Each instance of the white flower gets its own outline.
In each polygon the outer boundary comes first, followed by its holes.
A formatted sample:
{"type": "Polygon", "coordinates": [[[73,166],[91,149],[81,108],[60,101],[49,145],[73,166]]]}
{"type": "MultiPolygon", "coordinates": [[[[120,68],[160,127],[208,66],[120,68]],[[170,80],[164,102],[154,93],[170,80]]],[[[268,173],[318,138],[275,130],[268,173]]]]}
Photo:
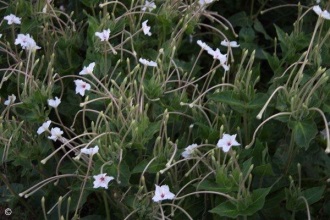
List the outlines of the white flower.
{"type": "Polygon", "coordinates": [[[199,0],[199,5],[202,6],[209,4],[213,2],[213,0],[199,0]]]}
{"type": "Polygon", "coordinates": [[[33,38],[31,38],[29,34],[23,35],[25,34],[18,34],[17,38],[15,40],[15,45],[16,45],[20,44],[23,49],[31,50],[35,50],[40,49],[40,47],[36,45],[36,43],[33,38]]]}
{"type": "Polygon", "coordinates": [[[157,67],[157,63],[153,61],[149,61],[145,59],[141,58],[140,57],[139,62],[142,63],[144,65],[148,66],[157,67]]]}
{"type": "Polygon", "coordinates": [[[2,36],[2,34],[0,34],[0,39],[2,36]]]}
{"type": "Polygon", "coordinates": [[[93,72],[93,70],[95,66],[95,62],[90,63],[86,68],[84,65],[83,69],[79,74],[79,75],[83,75],[92,74],[93,72]]]}
{"type": "Polygon", "coordinates": [[[93,183],[94,184],[93,188],[105,187],[103,188],[108,189],[108,183],[115,178],[111,176],[106,176],[106,173],[102,173],[104,174],[94,175],[93,178],[95,179],[93,183]]]}
{"type": "Polygon", "coordinates": [[[330,20],[330,14],[327,10],[323,10],[323,12],[319,5],[315,5],[314,7],[313,5],[313,9],[315,13],[325,19],[330,20]]]}
{"type": "Polygon", "coordinates": [[[145,20],[142,24],[142,28],[145,35],[151,36],[153,34],[150,32],[150,28],[152,27],[148,26],[147,25],[148,20],[145,20]]]}
{"type": "Polygon", "coordinates": [[[99,149],[100,148],[96,145],[94,148],[90,148],[84,147],[86,148],[81,149],[81,153],[83,153],[89,155],[93,155],[97,153],[98,153],[99,149]]]}
{"type": "Polygon", "coordinates": [[[218,48],[214,51],[213,49],[207,50],[208,53],[213,56],[214,59],[218,59],[220,62],[225,71],[228,71],[229,69],[230,68],[226,65],[227,61],[227,55],[225,54],[221,54],[220,50],[218,48]]]}
{"type": "Polygon", "coordinates": [[[54,128],[52,128],[50,132],[51,132],[51,136],[48,136],[48,138],[54,141],[57,141],[58,137],[59,139],[63,133],[63,132],[60,128],[56,127],[54,128]]]}
{"type": "Polygon", "coordinates": [[[155,193],[154,197],[151,199],[155,202],[157,202],[168,199],[171,200],[175,197],[175,195],[169,191],[169,187],[166,185],[161,185],[163,186],[154,185],[156,186],[155,193]]]}
{"type": "Polygon", "coordinates": [[[109,39],[110,33],[110,29],[106,29],[108,30],[104,30],[101,32],[97,32],[96,31],[95,36],[99,37],[101,41],[108,41],[109,39]]]}
{"type": "Polygon", "coordinates": [[[235,47],[239,47],[240,45],[236,43],[238,42],[234,41],[230,41],[225,40],[221,41],[221,43],[222,47],[223,46],[235,48],[235,47]]]}
{"type": "Polygon", "coordinates": [[[48,99],[47,101],[49,106],[54,107],[52,108],[57,108],[60,103],[61,103],[61,99],[60,99],[57,97],[54,98],[56,99],[48,99]]]}
{"type": "Polygon", "coordinates": [[[181,157],[188,158],[192,155],[190,154],[193,154],[198,145],[196,144],[192,144],[185,148],[185,152],[184,150],[181,155],[183,156],[181,157]]]}
{"type": "Polygon", "coordinates": [[[78,94],[78,93],[82,96],[86,95],[85,94],[86,89],[87,90],[90,90],[91,86],[90,84],[85,82],[85,81],[78,79],[80,80],[74,80],[74,81],[76,85],[76,94],[78,94]]]}
{"type": "Polygon", "coordinates": [[[18,17],[12,14],[5,16],[4,19],[7,20],[8,24],[8,25],[15,24],[21,24],[21,18],[18,17]]]}
{"type": "Polygon", "coordinates": [[[4,105],[9,105],[14,103],[16,99],[16,97],[13,93],[12,95],[8,96],[8,98],[4,103],[4,105]]]}
{"type": "Polygon", "coordinates": [[[39,135],[45,131],[48,130],[49,126],[50,126],[51,122],[50,120],[47,121],[42,124],[43,125],[39,127],[37,131],[38,135],[39,135]]]}
{"type": "Polygon", "coordinates": [[[205,43],[200,40],[197,40],[197,43],[202,49],[207,51],[212,50],[211,47],[210,47],[205,43]]]}
{"type": "Polygon", "coordinates": [[[149,13],[150,12],[155,9],[156,9],[156,6],[154,2],[150,1],[150,2],[147,0],[145,2],[144,8],[143,6],[142,11],[146,11],[148,8],[149,13]]]}
{"type": "Polygon", "coordinates": [[[62,5],[60,5],[59,10],[64,11],[65,11],[65,7],[62,5]]]}
{"type": "Polygon", "coordinates": [[[224,152],[228,152],[232,146],[237,146],[241,145],[236,141],[236,133],[235,135],[223,134],[223,137],[220,139],[219,140],[217,144],[217,147],[222,148],[222,149],[224,152]]]}

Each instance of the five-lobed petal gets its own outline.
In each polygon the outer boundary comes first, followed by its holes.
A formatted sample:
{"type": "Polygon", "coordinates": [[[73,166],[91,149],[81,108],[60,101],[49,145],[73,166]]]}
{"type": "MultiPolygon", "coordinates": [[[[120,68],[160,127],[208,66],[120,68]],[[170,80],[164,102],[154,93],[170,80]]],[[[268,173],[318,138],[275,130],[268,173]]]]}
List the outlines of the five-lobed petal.
{"type": "Polygon", "coordinates": [[[313,5],[313,10],[316,14],[325,19],[330,20],[330,13],[326,10],[322,10],[319,5],[315,5],[314,7],[313,5]]]}
{"type": "Polygon", "coordinates": [[[194,153],[195,149],[199,146],[196,144],[192,144],[185,148],[185,152],[184,150],[181,155],[183,156],[181,157],[187,158],[192,157],[190,156],[194,153]]]}
{"type": "Polygon", "coordinates": [[[13,14],[12,14],[5,16],[4,19],[7,20],[8,25],[15,24],[21,24],[21,18],[20,18],[13,14]]]}
{"type": "Polygon", "coordinates": [[[96,144],[96,146],[92,148],[88,148],[86,147],[82,149],[81,148],[81,153],[83,153],[89,155],[93,155],[97,153],[98,153],[99,149],[99,148],[96,144]]]}
{"type": "Polygon", "coordinates": [[[4,102],[4,105],[8,105],[6,106],[13,104],[15,102],[16,98],[17,97],[13,94],[7,97],[9,98],[4,102]]]}
{"type": "Polygon", "coordinates": [[[150,12],[155,9],[156,9],[156,6],[154,2],[152,1],[148,2],[150,1],[146,0],[145,3],[146,4],[142,7],[142,11],[144,11],[148,10],[150,12]]]}
{"type": "Polygon", "coordinates": [[[222,149],[224,152],[228,152],[231,148],[233,146],[237,146],[241,145],[236,141],[236,136],[238,135],[234,134],[236,135],[223,134],[223,137],[220,139],[219,140],[217,144],[217,147],[222,148],[222,149]]]}
{"type": "Polygon", "coordinates": [[[39,127],[37,131],[38,135],[39,135],[45,131],[48,130],[49,126],[50,126],[51,122],[50,120],[47,121],[42,124],[43,125],[39,127]]]}
{"type": "Polygon", "coordinates": [[[142,24],[142,29],[145,35],[151,36],[153,34],[150,32],[150,28],[152,27],[148,26],[147,25],[148,20],[145,20],[142,24]]]}
{"type": "Polygon", "coordinates": [[[231,41],[223,40],[222,42],[221,40],[221,45],[224,46],[234,48],[241,46],[235,41],[231,41]]]}
{"type": "Polygon", "coordinates": [[[62,136],[63,132],[60,128],[56,127],[54,128],[52,128],[50,132],[51,134],[51,136],[48,136],[48,138],[54,141],[58,141],[56,140],[58,139],[62,136]]]}
{"type": "Polygon", "coordinates": [[[141,58],[140,57],[139,62],[142,63],[144,65],[153,67],[157,67],[157,63],[153,61],[148,61],[147,59],[141,58]]]}
{"type": "Polygon", "coordinates": [[[90,84],[85,82],[85,81],[78,79],[79,80],[74,80],[74,81],[76,85],[76,94],[78,94],[78,93],[82,96],[86,95],[85,94],[85,91],[88,90],[92,89],[91,88],[91,85],[90,84]]]}
{"type": "Polygon", "coordinates": [[[48,99],[47,101],[49,106],[54,107],[52,108],[57,108],[60,103],[61,103],[61,99],[60,99],[57,97],[54,98],[56,99],[48,99]]]}
{"type": "Polygon", "coordinates": [[[82,71],[79,72],[79,75],[85,75],[92,74],[95,66],[95,62],[90,63],[87,67],[85,66],[84,66],[82,71]]]}
{"type": "Polygon", "coordinates": [[[22,48],[28,50],[32,50],[32,51],[42,48],[38,46],[37,45],[33,38],[28,34],[24,35],[25,34],[18,34],[17,38],[15,40],[15,45],[21,45],[22,48]]]}
{"type": "Polygon", "coordinates": [[[110,29],[106,29],[108,30],[104,30],[101,32],[95,32],[95,36],[99,37],[101,41],[107,41],[109,40],[110,32],[111,32],[110,29]]]}
{"type": "Polygon", "coordinates": [[[152,199],[155,202],[157,202],[168,199],[170,200],[174,199],[175,195],[171,192],[170,193],[168,185],[163,185],[161,186],[155,185],[156,189],[155,190],[155,194],[152,199]]]}
{"type": "Polygon", "coordinates": [[[94,180],[93,184],[94,184],[93,188],[105,187],[103,188],[108,189],[108,183],[115,178],[111,176],[107,176],[107,174],[105,173],[102,174],[96,175],[93,176],[94,180]]]}

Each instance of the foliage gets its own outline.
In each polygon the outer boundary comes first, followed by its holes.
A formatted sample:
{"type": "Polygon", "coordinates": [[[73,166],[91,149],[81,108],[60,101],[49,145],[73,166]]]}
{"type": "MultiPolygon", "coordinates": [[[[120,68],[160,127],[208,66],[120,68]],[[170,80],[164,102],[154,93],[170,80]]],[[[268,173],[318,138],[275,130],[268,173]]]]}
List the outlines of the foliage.
{"type": "MultiPolygon", "coordinates": [[[[330,218],[328,183],[330,179],[330,142],[328,124],[330,111],[329,84],[329,20],[315,13],[314,2],[308,1],[297,3],[262,0],[254,1],[174,1],[154,0],[155,7],[148,1],[55,0],[51,1],[39,0],[35,1],[15,0],[8,3],[1,1],[0,15],[4,18],[0,24],[0,113],[0,155],[1,159],[0,180],[0,211],[11,207],[13,218],[78,219],[217,219],[224,217],[230,219],[281,219],[330,218]],[[230,134],[232,139],[226,139],[228,151],[220,145],[219,139],[226,138],[230,134]],[[11,14],[20,18],[20,22],[11,24],[7,16],[11,14]],[[157,187],[157,201],[165,196],[165,201],[153,202],[157,187]],[[141,25],[148,19],[147,28],[141,25]],[[241,45],[237,48],[234,39],[241,45]]],[[[322,0],[320,6],[323,10],[328,5],[322,0]]]]}

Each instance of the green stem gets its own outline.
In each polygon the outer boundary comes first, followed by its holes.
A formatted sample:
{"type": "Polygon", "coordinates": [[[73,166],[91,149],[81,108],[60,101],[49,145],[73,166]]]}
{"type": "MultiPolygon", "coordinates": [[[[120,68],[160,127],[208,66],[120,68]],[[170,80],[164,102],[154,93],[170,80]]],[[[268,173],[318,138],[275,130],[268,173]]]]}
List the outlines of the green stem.
{"type": "Polygon", "coordinates": [[[105,207],[106,212],[107,220],[110,220],[111,219],[110,215],[110,211],[109,206],[107,199],[106,191],[102,191],[104,192],[102,193],[105,207]]]}

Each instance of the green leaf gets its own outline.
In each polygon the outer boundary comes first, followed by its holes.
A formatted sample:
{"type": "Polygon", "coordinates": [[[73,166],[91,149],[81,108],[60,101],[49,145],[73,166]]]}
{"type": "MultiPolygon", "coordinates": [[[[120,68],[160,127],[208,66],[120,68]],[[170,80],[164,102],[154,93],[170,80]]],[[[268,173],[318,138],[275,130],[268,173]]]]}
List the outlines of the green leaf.
{"type": "Polygon", "coordinates": [[[243,198],[239,201],[235,203],[231,201],[227,201],[222,203],[216,207],[209,211],[212,213],[218,214],[220,216],[228,217],[232,218],[236,218],[239,216],[250,216],[254,214],[263,208],[265,201],[266,196],[268,195],[272,187],[268,187],[270,188],[262,188],[254,190],[251,195],[249,195],[243,198]]]}
{"type": "Polygon", "coordinates": [[[315,137],[318,132],[317,127],[314,121],[312,120],[308,120],[304,121],[294,121],[291,123],[289,123],[290,128],[292,129],[295,141],[298,146],[307,150],[312,139],[315,138],[315,137]]]}
{"type": "Polygon", "coordinates": [[[305,197],[308,202],[309,205],[313,204],[319,201],[323,197],[325,189],[325,186],[317,186],[319,187],[315,187],[302,191],[302,195],[305,197]]]}
{"type": "Polygon", "coordinates": [[[257,19],[254,21],[254,29],[258,32],[263,34],[266,40],[272,40],[272,39],[266,32],[261,22],[257,19]]]}

